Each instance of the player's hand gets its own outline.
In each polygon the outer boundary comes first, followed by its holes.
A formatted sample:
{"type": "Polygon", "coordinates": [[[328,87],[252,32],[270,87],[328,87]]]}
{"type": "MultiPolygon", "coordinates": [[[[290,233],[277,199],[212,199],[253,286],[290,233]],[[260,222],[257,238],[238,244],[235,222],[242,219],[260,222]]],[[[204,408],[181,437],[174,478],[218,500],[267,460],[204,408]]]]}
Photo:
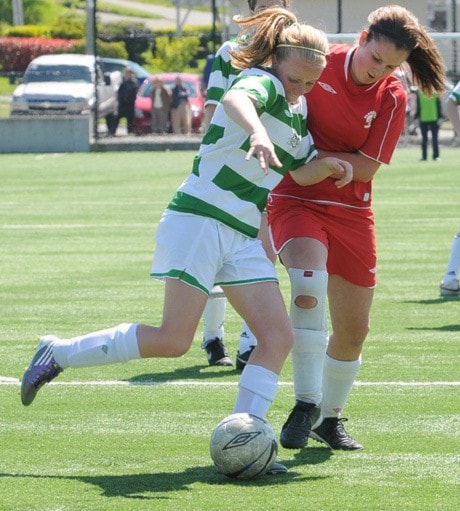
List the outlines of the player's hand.
{"type": "Polygon", "coordinates": [[[336,185],[338,188],[342,188],[352,181],[353,177],[353,168],[350,162],[336,158],[332,157],[326,157],[321,160],[327,165],[331,172],[330,178],[331,177],[336,180],[336,185]]]}
{"type": "Polygon", "coordinates": [[[282,164],[278,158],[275,151],[274,146],[270,140],[265,130],[254,131],[250,136],[250,148],[245,158],[247,162],[254,155],[258,158],[260,167],[265,175],[268,175],[269,167],[271,165],[281,168],[282,164]]]}

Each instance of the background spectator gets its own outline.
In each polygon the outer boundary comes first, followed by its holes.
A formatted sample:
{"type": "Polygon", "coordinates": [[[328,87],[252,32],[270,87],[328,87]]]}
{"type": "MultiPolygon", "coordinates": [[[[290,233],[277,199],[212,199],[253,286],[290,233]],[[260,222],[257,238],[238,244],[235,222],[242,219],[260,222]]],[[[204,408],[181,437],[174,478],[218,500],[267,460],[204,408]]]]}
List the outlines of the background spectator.
{"type": "Polygon", "coordinates": [[[175,79],[175,85],[172,91],[171,118],[173,133],[191,135],[191,110],[188,101],[188,92],[179,75],[175,79]]]}
{"type": "Polygon", "coordinates": [[[419,120],[422,139],[421,143],[422,151],[422,161],[427,161],[428,141],[428,133],[431,132],[432,151],[433,149],[432,157],[435,162],[439,159],[439,130],[442,120],[442,112],[440,99],[438,94],[434,93],[430,95],[424,94],[420,89],[417,93],[417,116],[419,120]]]}
{"type": "Polygon", "coordinates": [[[165,86],[164,81],[159,78],[156,78],[153,85],[152,93],[151,94],[152,100],[151,121],[152,119],[151,128],[151,132],[159,134],[166,133],[169,119],[171,103],[171,92],[169,88],[165,86]]]}
{"type": "Polygon", "coordinates": [[[124,74],[122,82],[118,90],[118,113],[117,128],[121,118],[126,118],[127,122],[127,133],[134,133],[134,128],[133,124],[134,120],[134,107],[138,86],[136,78],[131,68],[127,67],[124,74]]]}

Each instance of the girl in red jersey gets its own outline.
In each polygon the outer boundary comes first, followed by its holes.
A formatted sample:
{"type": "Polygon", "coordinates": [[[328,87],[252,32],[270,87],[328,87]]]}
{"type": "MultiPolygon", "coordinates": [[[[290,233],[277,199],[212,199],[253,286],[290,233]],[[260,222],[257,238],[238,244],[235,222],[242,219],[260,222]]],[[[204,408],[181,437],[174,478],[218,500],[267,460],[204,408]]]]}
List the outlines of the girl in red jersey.
{"type": "Polygon", "coordinates": [[[361,32],[357,46],[332,45],[327,67],[308,97],[308,126],[321,157],[332,155],[350,161],[354,169],[353,183],[338,190],[331,178],[312,186],[300,187],[288,176],[272,191],[267,208],[269,223],[274,246],[289,274],[291,285],[291,318],[295,340],[292,355],[296,403],[282,429],[281,444],[286,448],[303,448],[310,436],[334,449],[355,450],[364,447],[345,431],[341,414],[361,364],[361,351],[370,326],[370,312],[376,281],[377,256],[372,207],[372,179],[382,163],[388,165],[404,126],[406,106],[406,95],[400,82],[393,74],[404,61],[408,62],[418,87],[428,94],[444,91],[445,74],[442,59],[433,41],[414,15],[404,8],[396,5],[387,5],[371,13],[368,18],[369,26],[361,32]],[[329,337],[326,316],[326,299],[328,299],[332,330],[329,337]]]}

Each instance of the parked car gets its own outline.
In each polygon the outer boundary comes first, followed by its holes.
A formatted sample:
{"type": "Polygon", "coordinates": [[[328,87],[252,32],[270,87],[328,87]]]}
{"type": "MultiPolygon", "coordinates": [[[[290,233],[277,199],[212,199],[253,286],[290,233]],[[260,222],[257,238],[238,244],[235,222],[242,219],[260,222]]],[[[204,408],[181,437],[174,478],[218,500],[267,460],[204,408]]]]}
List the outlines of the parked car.
{"type": "Polygon", "coordinates": [[[119,71],[123,77],[126,68],[129,67],[134,71],[139,87],[143,82],[151,74],[147,70],[137,63],[136,62],[124,59],[100,57],[100,61],[103,68],[104,72],[110,72],[119,71]]]}
{"type": "Polygon", "coordinates": [[[155,79],[159,78],[164,81],[165,85],[171,89],[174,87],[176,77],[180,74],[181,79],[188,92],[192,115],[192,130],[196,133],[200,133],[204,115],[205,92],[202,79],[200,75],[185,73],[161,73],[163,74],[152,75],[147,78],[139,89],[135,104],[135,118],[134,125],[137,133],[150,133],[151,129],[151,106],[152,108],[151,93],[155,79]]]}
{"type": "MultiPolygon", "coordinates": [[[[38,57],[31,62],[27,68],[20,84],[13,93],[11,105],[11,115],[94,115],[96,100],[96,83],[97,92],[98,116],[106,119],[107,126],[111,134],[116,121],[118,104],[116,91],[112,83],[111,73],[104,74],[102,68],[92,55],[74,54],[52,54],[38,57]]],[[[120,77],[117,71],[116,76],[120,77]]]]}

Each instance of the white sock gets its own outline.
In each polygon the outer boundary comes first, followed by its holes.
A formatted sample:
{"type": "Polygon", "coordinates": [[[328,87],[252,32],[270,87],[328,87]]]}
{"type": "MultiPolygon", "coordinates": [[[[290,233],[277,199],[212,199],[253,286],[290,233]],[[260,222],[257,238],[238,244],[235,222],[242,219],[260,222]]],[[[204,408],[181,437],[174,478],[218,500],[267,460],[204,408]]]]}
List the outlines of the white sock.
{"type": "Polygon", "coordinates": [[[244,353],[249,350],[253,347],[257,345],[257,340],[245,321],[243,321],[238,350],[240,354],[244,353]]]}
{"type": "Polygon", "coordinates": [[[129,361],[129,360],[141,358],[139,351],[136,332],[137,328],[137,324],[121,324],[117,326],[109,329],[99,331],[59,342],[53,347],[53,354],[56,361],[63,369],[70,367],[73,368],[95,366],[129,361]]]}
{"type": "Polygon", "coordinates": [[[449,261],[447,266],[445,275],[443,279],[443,283],[449,282],[455,278],[460,279],[460,233],[454,237],[452,245],[449,261]]]}
{"type": "Polygon", "coordinates": [[[328,332],[294,328],[294,345],[291,352],[293,370],[294,390],[296,399],[317,405],[321,404],[322,398],[322,385],[324,361],[328,343],[328,332]]]}
{"type": "Polygon", "coordinates": [[[331,417],[338,417],[344,408],[361,365],[361,358],[354,361],[341,361],[333,359],[326,354],[324,365],[323,378],[323,399],[321,405],[321,413],[324,418],[331,417]]]}
{"type": "Polygon", "coordinates": [[[261,366],[247,364],[240,377],[238,394],[233,413],[249,413],[261,418],[265,417],[276,395],[279,376],[275,373],[261,366]]]}
{"type": "Polygon", "coordinates": [[[216,338],[223,340],[224,332],[223,324],[225,319],[226,307],[226,303],[227,301],[225,297],[214,297],[211,295],[207,301],[203,315],[203,339],[202,348],[205,348],[208,342],[212,341],[216,338]]]}

